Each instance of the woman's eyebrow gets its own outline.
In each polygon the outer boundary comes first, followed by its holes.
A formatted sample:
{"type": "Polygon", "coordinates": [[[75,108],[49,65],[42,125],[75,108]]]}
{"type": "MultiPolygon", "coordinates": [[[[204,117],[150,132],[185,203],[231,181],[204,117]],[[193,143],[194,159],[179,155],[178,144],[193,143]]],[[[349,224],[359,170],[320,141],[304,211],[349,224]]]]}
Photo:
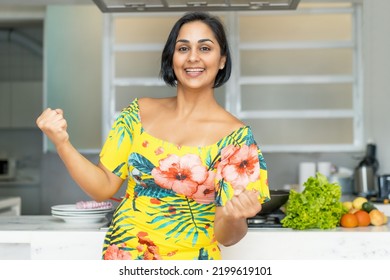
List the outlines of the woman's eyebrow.
{"type": "MultiPolygon", "coordinates": [[[[210,39],[201,39],[197,41],[199,42],[198,43],[210,42],[214,44],[214,42],[210,39]]],[[[190,41],[186,39],[179,39],[175,42],[177,43],[181,42],[182,43],[189,43],[190,41]]]]}

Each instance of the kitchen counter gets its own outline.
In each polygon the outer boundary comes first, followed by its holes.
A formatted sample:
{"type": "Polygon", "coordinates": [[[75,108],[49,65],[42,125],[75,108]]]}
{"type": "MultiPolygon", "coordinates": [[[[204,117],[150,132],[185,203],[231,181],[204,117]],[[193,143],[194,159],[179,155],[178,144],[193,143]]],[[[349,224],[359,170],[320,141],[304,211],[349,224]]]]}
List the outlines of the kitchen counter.
{"type": "Polygon", "coordinates": [[[0,260],[8,259],[12,260],[23,259],[29,259],[46,260],[50,259],[59,260],[87,260],[100,259],[102,243],[106,231],[99,228],[104,227],[108,222],[107,220],[100,223],[90,224],[66,223],[60,219],[50,216],[22,216],[16,217],[0,217],[0,260]]]}
{"type": "MultiPolygon", "coordinates": [[[[301,231],[284,228],[269,228],[249,229],[248,234],[236,245],[229,247],[221,247],[223,259],[259,260],[318,259],[390,259],[390,224],[376,227],[372,226],[349,229],[345,228],[339,228],[328,230],[309,230],[301,231]]],[[[46,260],[50,259],[63,260],[96,260],[100,259],[103,240],[106,230],[106,221],[96,224],[83,225],[64,222],[51,216],[21,216],[17,217],[0,217],[0,259],[29,259],[46,260]]]]}

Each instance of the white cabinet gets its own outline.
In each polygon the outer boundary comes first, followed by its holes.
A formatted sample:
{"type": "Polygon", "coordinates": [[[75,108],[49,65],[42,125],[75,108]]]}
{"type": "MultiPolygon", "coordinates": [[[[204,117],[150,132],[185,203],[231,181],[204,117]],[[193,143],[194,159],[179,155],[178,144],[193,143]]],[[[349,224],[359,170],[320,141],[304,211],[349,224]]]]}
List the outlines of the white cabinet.
{"type": "Polygon", "coordinates": [[[36,127],[35,122],[36,119],[42,110],[43,90],[41,81],[14,81],[10,82],[0,82],[0,128],[29,128],[36,127]]]}
{"type": "Polygon", "coordinates": [[[19,216],[21,213],[21,198],[19,197],[1,197],[0,195],[0,216],[19,216]]]}
{"type": "Polygon", "coordinates": [[[231,25],[237,34],[233,41],[232,51],[237,60],[239,74],[237,80],[232,79],[231,112],[252,127],[255,136],[259,136],[263,152],[343,152],[360,150],[363,144],[362,107],[363,85],[361,79],[363,73],[361,36],[362,28],[362,5],[350,5],[347,9],[330,3],[326,5],[319,4],[315,9],[310,5],[301,5],[299,11],[267,13],[238,13],[237,22],[231,25]]]}
{"type": "MultiPolygon", "coordinates": [[[[248,13],[219,13],[228,29],[233,61],[232,77],[216,96],[225,96],[225,108],[252,128],[255,137],[265,152],[342,152],[360,150],[363,142],[362,107],[363,85],[361,81],[362,73],[362,47],[360,36],[362,30],[361,5],[348,5],[347,9],[330,3],[324,5],[320,4],[315,8],[311,5],[301,5],[299,13],[292,11],[275,11],[271,13],[254,12],[248,13]]],[[[104,89],[105,105],[104,125],[105,135],[111,128],[111,124],[128,101],[136,97],[148,96],[152,93],[159,97],[174,95],[174,91],[158,79],[159,59],[166,35],[179,14],[168,15],[159,13],[141,15],[131,13],[122,15],[112,14],[105,17],[107,42],[104,46],[105,60],[104,81],[108,82],[104,89]]]]}

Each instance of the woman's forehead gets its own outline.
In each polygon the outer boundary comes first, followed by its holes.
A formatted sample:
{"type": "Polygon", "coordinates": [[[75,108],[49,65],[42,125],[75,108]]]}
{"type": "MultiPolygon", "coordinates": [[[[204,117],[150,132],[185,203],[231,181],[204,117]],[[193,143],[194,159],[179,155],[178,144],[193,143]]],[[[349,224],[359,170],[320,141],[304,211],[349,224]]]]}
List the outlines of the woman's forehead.
{"type": "Polygon", "coordinates": [[[177,38],[177,40],[183,40],[196,41],[204,39],[209,39],[215,42],[215,36],[211,28],[206,24],[200,21],[193,21],[195,22],[190,22],[183,25],[182,26],[179,31],[177,38]]]}

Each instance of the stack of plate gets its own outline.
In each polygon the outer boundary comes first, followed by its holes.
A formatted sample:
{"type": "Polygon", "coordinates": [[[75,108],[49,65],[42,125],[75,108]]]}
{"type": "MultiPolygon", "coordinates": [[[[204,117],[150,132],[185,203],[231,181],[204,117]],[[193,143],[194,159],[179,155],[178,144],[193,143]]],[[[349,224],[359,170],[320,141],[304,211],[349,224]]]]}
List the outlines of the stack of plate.
{"type": "Polygon", "coordinates": [[[51,209],[52,216],[59,218],[69,223],[99,223],[106,219],[106,215],[111,212],[112,212],[113,208],[103,208],[81,209],[76,207],[76,204],[66,204],[64,205],[60,205],[52,206],[51,209]]]}

